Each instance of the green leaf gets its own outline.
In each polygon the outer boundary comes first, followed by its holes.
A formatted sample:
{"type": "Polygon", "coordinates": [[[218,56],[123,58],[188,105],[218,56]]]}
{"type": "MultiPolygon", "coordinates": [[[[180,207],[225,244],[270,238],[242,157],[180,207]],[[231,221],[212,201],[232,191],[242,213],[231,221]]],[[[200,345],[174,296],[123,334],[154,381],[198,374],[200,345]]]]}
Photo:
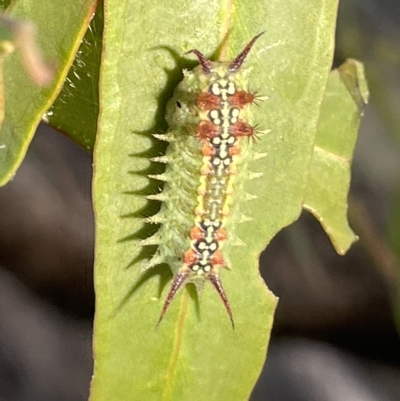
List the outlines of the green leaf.
{"type": "Polygon", "coordinates": [[[4,100],[4,93],[3,70],[3,63],[6,56],[11,53],[15,50],[15,46],[14,42],[15,38],[14,29],[18,22],[9,18],[5,17],[4,15],[0,15],[0,130],[3,123],[5,111],[4,108],[5,101],[4,100]]]}
{"type": "Polygon", "coordinates": [[[9,6],[11,2],[11,0],[0,0],[0,7],[2,10],[6,10],[9,6]]]}
{"type": "Polygon", "coordinates": [[[83,0],[68,2],[57,0],[42,0],[39,8],[35,0],[21,0],[14,5],[10,14],[14,18],[31,21],[36,25],[38,33],[38,43],[44,54],[45,58],[58,67],[54,82],[48,88],[41,88],[29,80],[23,66],[19,52],[15,52],[4,61],[5,117],[0,135],[0,185],[4,185],[12,178],[23,159],[38,124],[43,114],[50,106],[59,92],[90,19],[95,7],[96,0],[83,0]]]}
{"type": "Polygon", "coordinates": [[[276,301],[259,277],[257,257],[274,235],[283,227],[294,221],[300,214],[306,190],[321,106],[332,60],[337,2],[333,0],[242,2],[231,3],[193,0],[182,3],[170,0],[152,3],[142,0],[125,0],[106,7],[103,63],[101,73],[99,130],[95,150],[94,204],[96,217],[96,267],[95,370],[91,390],[91,401],[158,400],[243,400],[248,398],[263,365],[276,301]],[[198,306],[189,285],[178,294],[160,327],[154,329],[166,295],[165,283],[172,277],[166,265],[143,273],[143,251],[133,239],[149,230],[138,217],[148,215],[152,207],[140,193],[151,193],[152,188],[145,174],[158,171],[144,156],[157,156],[163,149],[151,139],[151,132],[165,132],[165,103],[182,77],[182,68],[195,65],[179,55],[195,47],[207,55],[214,53],[228,59],[236,55],[253,36],[265,30],[267,32],[256,44],[247,61],[253,68],[250,79],[251,87],[271,98],[255,110],[258,127],[272,130],[253,145],[255,153],[267,153],[266,157],[252,160],[250,171],[262,173],[262,177],[246,182],[246,192],[256,195],[258,199],[241,204],[241,212],[254,219],[238,226],[237,230],[246,247],[228,252],[234,269],[220,273],[232,307],[237,328],[233,331],[218,296],[210,285],[206,285],[198,306]]]}
{"type": "Polygon", "coordinates": [[[96,9],[96,13],[88,28],[71,67],[62,90],[50,109],[46,114],[49,124],[67,135],[83,147],[89,151],[93,151],[94,144],[97,130],[97,122],[99,107],[98,92],[100,63],[101,59],[103,24],[103,3],[101,2],[96,9]]]}
{"type": "Polygon", "coordinates": [[[322,106],[319,124],[309,176],[308,186],[304,202],[304,208],[309,211],[318,219],[331,240],[338,254],[344,254],[357,238],[349,227],[347,220],[347,199],[350,182],[350,167],[360,121],[366,104],[368,100],[368,92],[362,64],[354,60],[349,60],[330,74],[325,99],[322,106]]]}

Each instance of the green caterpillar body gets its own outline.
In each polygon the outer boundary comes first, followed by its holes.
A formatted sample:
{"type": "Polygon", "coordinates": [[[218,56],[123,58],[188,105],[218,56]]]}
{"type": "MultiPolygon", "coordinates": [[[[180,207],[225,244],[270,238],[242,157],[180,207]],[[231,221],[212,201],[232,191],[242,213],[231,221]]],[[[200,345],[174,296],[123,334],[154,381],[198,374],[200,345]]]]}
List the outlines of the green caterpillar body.
{"type": "Polygon", "coordinates": [[[160,323],[177,292],[186,282],[193,282],[200,290],[205,281],[210,281],[219,293],[234,327],[233,315],[219,276],[219,267],[228,267],[223,251],[227,243],[232,244],[234,227],[241,220],[237,206],[240,201],[242,183],[246,176],[246,165],[251,155],[251,140],[256,134],[256,129],[252,125],[251,105],[262,98],[248,91],[247,83],[249,71],[241,68],[243,62],[260,33],[255,37],[232,62],[210,62],[197,50],[189,51],[198,57],[200,65],[191,71],[184,71],[184,78],[177,86],[168,104],[166,118],[171,130],[165,135],[155,135],[159,139],[168,141],[169,145],[165,156],[154,158],[153,161],[167,163],[166,173],[150,177],[166,181],[163,193],[147,197],[163,201],[160,213],[147,219],[148,223],[161,223],[160,230],[155,236],[144,241],[145,244],[157,243],[159,248],[147,267],[162,263],[168,263],[174,275],[173,282],[160,316],[160,323]]]}

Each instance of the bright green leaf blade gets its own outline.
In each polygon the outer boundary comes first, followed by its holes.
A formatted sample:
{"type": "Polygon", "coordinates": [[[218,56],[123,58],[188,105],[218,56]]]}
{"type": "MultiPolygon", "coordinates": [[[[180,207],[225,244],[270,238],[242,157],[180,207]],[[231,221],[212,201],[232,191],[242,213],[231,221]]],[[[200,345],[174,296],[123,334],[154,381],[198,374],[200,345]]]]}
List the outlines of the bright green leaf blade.
{"type": "Polygon", "coordinates": [[[29,80],[21,62],[21,56],[17,50],[4,61],[5,117],[0,135],[0,185],[7,183],[12,177],[22,161],[38,124],[43,114],[49,107],[54,100],[60,89],[85,31],[87,27],[95,6],[96,0],[83,0],[68,2],[57,0],[44,0],[40,2],[40,8],[35,0],[22,0],[17,3],[10,14],[12,17],[31,21],[36,25],[38,33],[38,43],[44,54],[46,59],[56,64],[58,68],[55,80],[49,88],[40,88],[29,80]]]}
{"type": "Polygon", "coordinates": [[[258,256],[273,235],[296,219],[301,210],[321,105],[332,60],[337,2],[332,0],[296,1],[237,2],[229,3],[195,1],[179,2],[168,0],[150,5],[147,1],[125,1],[105,6],[104,58],[101,75],[99,131],[95,149],[94,201],[96,217],[96,271],[95,370],[90,401],[161,400],[246,400],[249,396],[264,362],[276,299],[265,289],[257,268],[258,256]],[[220,299],[211,286],[206,284],[198,310],[189,290],[179,292],[158,331],[155,327],[166,293],[165,283],[171,276],[166,265],[142,274],[144,263],[140,258],[141,247],[127,239],[139,230],[146,230],[138,216],[150,212],[144,196],[131,195],[129,191],[145,189],[149,180],[142,174],[129,174],[131,170],[157,173],[153,164],[137,154],[157,156],[162,148],[151,140],[151,132],[165,132],[165,103],[182,76],[181,69],[191,64],[178,55],[195,47],[208,55],[215,51],[229,29],[231,36],[219,54],[232,58],[255,34],[266,31],[249,56],[247,65],[254,67],[250,78],[251,86],[271,98],[256,108],[257,124],[263,129],[272,129],[254,144],[255,153],[267,153],[266,157],[252,160],[249,168],[264,175],[246,183],[246,191],[259,197],[240,206],[242,212],[254,220],[238,225],[238,235],[247,245],[228,252],[234,269],[220,273],[234,313],[237,330],[232,330],[220,299]]]}
{"type": "Polygon", "coordinates": [[[308,210],[318,219],[331,240],[338,254],[344,254],[357,237],[350,228],[347,221],[347,199],[350,183],[350,166],[361,117],[368,99],[368,93],[362,65],[354,60],[348,60],[339,68],[331,72],[328,83],[326,96],[322,106],[321,114],[310,172],[308,188],[304,202],[304,208],[308,210]]]}
{"type": "Polygon", "coordinates": [[[78,51],[75,59],[70,69],[63,88],[59,95],[49,110],[46,114],[49,124],[67,135],[87,150],[93,151],[97,128],[98,108],[98,94],[99,74],[102,46],[103,18],[103,3],[100,3],[97,8],[95,16],[91,22],[78,51]]]}

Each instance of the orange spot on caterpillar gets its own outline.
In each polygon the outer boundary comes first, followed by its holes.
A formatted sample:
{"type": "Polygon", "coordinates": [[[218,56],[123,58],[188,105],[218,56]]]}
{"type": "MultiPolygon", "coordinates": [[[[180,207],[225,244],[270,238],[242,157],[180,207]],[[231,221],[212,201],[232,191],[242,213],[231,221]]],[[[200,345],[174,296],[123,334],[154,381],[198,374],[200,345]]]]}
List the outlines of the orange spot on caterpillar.
{"type": "Polygon", "coordinates": [[[223,228],[221,228],[216,231],[215,238],[218,241],[222,241],[227,239],[228,237],[226,230],[223,228]]]}
{"type": "Polygon", "coordinates": [[[215,252],[211,258],[211,263],[214,265],[221,266],[219,265],[224,265],[225,263],[221,250],[220,252],[219,250],[215,252]]]}
{"type": "Polygon", "coordinates": [[[202,155],[208,157],[213,156],[215,152],[214,148],[208,143],[207,143],[203,145],[202,150],[202,155]]]}
{"type": "Polygon", "coordinates": [[[197,127],[197,130],[196,135],[202,140],[212,139],[218,135],[220,131],[220,128],[209,121],[201,121],[197,127]]]}
{"type": "Polygon", "coordinates": [[[217,96],[207,92],[203,92],[198,95],[198,96],[196,100],[196,104],[199,108],[200,109],[206,111],[214,109],[219,108],[221,104],[221,99],[217,96]]]}
{"type": "Polygon", "coordinates": [[[196,252],[192,249],[190,249],[186,251],[184,255],[184,263],[189,266],[193,265],[194,264],[198,261],[198,256],[196,252]]]}
{"type": "Polygon", "coordinates": [[[230,130],[231,134],[237,137],[253,137],[255,132],[253,127],[252,127],[247,123],[243,121],[238,121],[238,122],[231,126],[230,130]]]}
{"type": "Polygon", "coordinates": [[[190,238],[193,240],[198,240],[204,238],[204,232],[200,227],[194,226],[190,231],[190,238]]]}
{"type": "Polygon", "coordinates": [[[230,156],[239,155],[241,152],[240,148],[238,146],[234,146],[229,148],[229,154],[230,156]]]}
{"type": "Polygon", "coordinates": [[[255,95],[251,93],[243,91],[238,91],[233,95],[229,96],[229,103],[231,106],[235,106],[239,108],[243,108],[245,106],[254,102],[255,100],[255,95]]]}

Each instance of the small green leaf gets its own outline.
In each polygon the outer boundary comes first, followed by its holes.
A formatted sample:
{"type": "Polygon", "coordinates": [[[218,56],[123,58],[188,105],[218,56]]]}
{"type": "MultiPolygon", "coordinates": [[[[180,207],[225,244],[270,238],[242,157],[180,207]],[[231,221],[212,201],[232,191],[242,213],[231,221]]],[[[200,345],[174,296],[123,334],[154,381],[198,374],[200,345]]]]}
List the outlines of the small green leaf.
{"type": "Polygon", "coordinates": [[[91,401],[241,400],[248,398],[264,363],[276,300],[259,278],[258,256],[277,231],[295,220],[301,212],[321,107],[332,60],[337,0],[234,2],[192,0],[184,3],[173,0],[152,3],[142,0],[125,0],[105,8],[104,54],[101,75],[99,128],[95,149],[94,203],[96,218],[96,267],[95,370],[91,390],[91,401]],[[141,194],[152,193],[145,173],[157,173],[157,168],[145,156],[158,156],[163,149],[152,140],[151,133],[165,133],[165,104],[182,76],[182,69],[195,64],[179,55],[193,48],[228,59],[236,55],[251,38],[265,29],[266,33],[256,44],[247,61],[247,66],[253,67],[250,79],[250,86],[271,99],[255,108],[256,122],[261,129],[269,130],[254,145],[255,156],[249,166],[249,170],[262,176],[246,183],[245,191],[258,197],[241,205],[239,209],[253,220],[238,225],[237,232],[246,245],[228,252],[234,268],[220,273],[235,316],[236,330],[232,330],[227,316],[218,296],[210,285],[206,285],[198,306],[189,285],[179,293],[161,326],[155,329],[171,275],[166,265],[143,273],[143,249],[132,239],[149,230],[140,218],[147,215],[151,206],[141,194]]]}
{"type": "MultiPolygon", "coordinates": [[[[44,58],[58,67],[54,82],[48,88],[40,88],[29,79],[24,68],[20,52],[15,52],[4,60],[5,116],[2,128],[0,132],[0,185],[4,185],[12,178],[23,159],[38,124],[43,114],[50,106],[59,92],[94,10],[96,0],[83,0],[68,2],[57,0],[42,0],[39,7],[36,0],[21,0],[14,5],[10,14],[11,17],[32,22],[37,28],[37,39],[39,48],[43,50],[44,58]]],[[[26,58],[30,54],[22,54],[26,58]]]]}
{"type": "Polygon", "coordinates": [[[349,227],[347,220],[347,199],[350,182],[350,167],[354,148],[361,118],[368,99],[368,93],[362,64],[354,60],[348,60],[336,70],[332,71],[329,78],[326,94],[322,107],[312,161],[310,169],[308,186],[303,207],[308,210],[318,219],[331,240],[338,254],[344,254],[357,238],[349,227]]]}
{"type": "Polygon", "coordinates": [[[70,69],[62,90],[50,109],[46,114],[49,124],[67,135],[87,150],[92,152],[97,130],[97,122],[99,107],[98,91],[100,62],[101,58],[103,25],[103,3],[101,2],[97,7],[95,16],[92,20],[80,46],[75,59],[70,69]]]}

